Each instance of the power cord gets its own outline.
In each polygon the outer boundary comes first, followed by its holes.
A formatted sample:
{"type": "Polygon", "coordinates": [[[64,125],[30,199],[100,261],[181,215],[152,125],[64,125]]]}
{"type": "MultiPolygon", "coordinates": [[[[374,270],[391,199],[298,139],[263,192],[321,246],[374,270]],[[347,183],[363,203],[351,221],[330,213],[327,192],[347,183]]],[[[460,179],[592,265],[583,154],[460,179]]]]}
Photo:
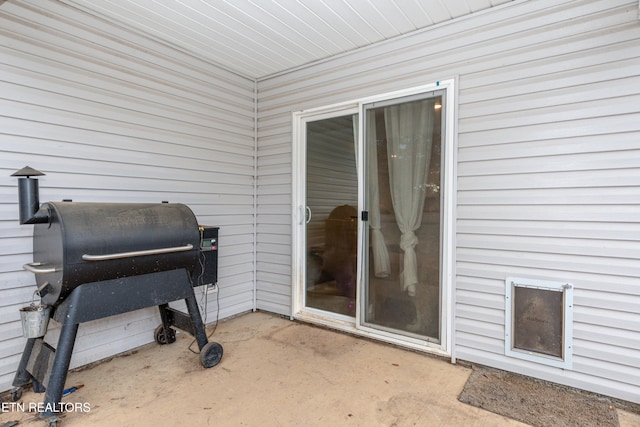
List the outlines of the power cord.
{"type": "MultiPolygon", "coordinates": [[[[207,289],[204,285],[204,275],[206,264],[206,257],[203,251],[200,251],[198,259],[201,269],[200,275],[198,277],[196,283],[202,290],[202,294],[199,303],[199,309],[204,315],[203,322],[206,330],[206,323],[208,315],[207,309],[208,307],[207,289]]],[[[218,325],[219,319],[220,304],[219,303],[219,287],[216,293],[216,319],[213,326],[213,330],[207,335],[207,340],[212,337],[216,330],[218,325]]],[[[196,343],[195,337],[188,347],[191,352],[198,355],[200,351],[196,351],[192,348],[194,343],[196,343]]],[[[200,237],[201,247],[204,238],[202,229],[200,229],[200,237]]],[[[214,286],[218,286],[217,281],[214,286]]]]}

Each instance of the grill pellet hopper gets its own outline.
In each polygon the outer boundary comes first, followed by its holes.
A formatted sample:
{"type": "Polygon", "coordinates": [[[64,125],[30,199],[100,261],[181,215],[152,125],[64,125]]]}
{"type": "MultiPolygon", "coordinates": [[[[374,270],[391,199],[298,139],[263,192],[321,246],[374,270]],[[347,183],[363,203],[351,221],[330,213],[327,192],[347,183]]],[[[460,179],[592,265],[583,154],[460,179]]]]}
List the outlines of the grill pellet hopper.
{"type": "Polygon", "coordinates": [[[162,322],[155,331],[154,340],[161,345],[175,342],[175,327],[194,335],[200,350],[200,362],[206,368],[216,366],[222,357],[223,351],[221,344],[209,342],[194,293],[194,286],[217,282],[217,227],[199,227],[192,211],[186,205],[171,203],[82,203],[68,201],[39,204],[38,180],[30,177],[42,174],[28,167],[13,174],[19,176],[20,224],[33,224],[33,262],[24,265],[25,269],[34,273],[42,306],[48,307],[51,318],[62,326],[56,348],[45,342],[43,337],[28,337],[13,384],[14,391],[32,382],[33,391],[46,393],[41,417],[55,419],[56,408],[61,399],[78,328],[81,323],[153,306],[158,306],[162,322]],[[169,306],[170,302],[185,300],[188,313],[184,313],[169,306]]]}

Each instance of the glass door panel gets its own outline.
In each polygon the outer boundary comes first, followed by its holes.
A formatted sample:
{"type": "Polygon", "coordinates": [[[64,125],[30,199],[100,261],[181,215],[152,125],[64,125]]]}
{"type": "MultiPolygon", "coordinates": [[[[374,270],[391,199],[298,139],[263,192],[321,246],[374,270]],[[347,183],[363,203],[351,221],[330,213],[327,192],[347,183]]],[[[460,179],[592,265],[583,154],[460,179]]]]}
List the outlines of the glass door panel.
{"type": "Polygon", "coordinates": [[[364,131],[366,165],[365,172],[366,209],[369,213],[366,252],[362,312],[363,325],[388,332],[436,343],[440,343],[441,245],[442,143],[444,132],[442,118],[444,90],[404,99],[366,105],[364,131]]]}
{"type": "Polygon", "coordinates": [[[349,115],[306,122],[306,209],[305,248],[306,258],[304,303],[305,307],[351,317],[355,317],[356,297],[357,244],[358,210],[358,187],[356,163],[357,115],[349,115]]]}

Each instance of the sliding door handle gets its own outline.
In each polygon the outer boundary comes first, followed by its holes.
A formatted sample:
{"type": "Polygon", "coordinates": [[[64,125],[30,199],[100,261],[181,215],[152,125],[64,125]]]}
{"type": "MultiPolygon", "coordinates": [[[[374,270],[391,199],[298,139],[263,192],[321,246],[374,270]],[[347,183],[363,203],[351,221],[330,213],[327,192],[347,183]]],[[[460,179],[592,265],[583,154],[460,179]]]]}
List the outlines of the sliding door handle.
{"type": "Polygon", "coordinates": [[[311,210],[309,206],[306,206],[305,211],[305,223],[307,224],[311,221],[312,215],[312,214],[311,210]]]}

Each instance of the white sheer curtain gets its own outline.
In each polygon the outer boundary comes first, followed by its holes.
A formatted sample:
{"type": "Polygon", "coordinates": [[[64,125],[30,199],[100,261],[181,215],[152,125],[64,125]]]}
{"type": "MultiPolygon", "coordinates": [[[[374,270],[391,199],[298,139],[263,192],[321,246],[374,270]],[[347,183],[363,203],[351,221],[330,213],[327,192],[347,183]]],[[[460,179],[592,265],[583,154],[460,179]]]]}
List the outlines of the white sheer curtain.
{"type": "Polygon", "coordinates": [[[400,280],[403,289],[411,296],[415,296],[418,281],[417,262],[415,250],[418,240],[415,231],[421,226],[429,170],[434,120],[434,100],[423,100],[386,107],[384,111],[386,131],[391,196],[397,224],[401,232],[400,246],[404,253],[404,262],[400,280]]]}
{"type": "MultiPolygon", "coordinates": [[[[381,231],[380,210],[378,176],[377,147],[377,142],[375,118],[375,112],[369,111],[366,123],[367,128],[365,134],[367,139],[365,152],[367,157],[367,179],[369,203],[369,226],[371,230],[371,243],[373,259],[374,273],[376,277],[389,277],[391,269],[389,257],[384,237],[381,231]]],[[[356,166],[359,171],[358,159],[358,114],[353,114],[353,124],[354,146],[356,158],[356,166]]]]}
{"type": "Polygon", "coordinates": [[[388,277],[391,270],[389,256],[384,237],[381,229],[378,175],[377,142],[375,112],[374,110],[368,110],[366,124],[367,128],[365,134],[367,137],[366,145],[367,161],[367,180],[369,196],[369,226],[371,230],[371,242],[374,272],[376,277],[388,277]]]}
{"type": "Polygon", "coordinates": [[[353,114],[352,117],[353,140],[354,151],[355,157],[356,171],[359,171],[358,153],[359,131],[358,114],[353,114]]]}

